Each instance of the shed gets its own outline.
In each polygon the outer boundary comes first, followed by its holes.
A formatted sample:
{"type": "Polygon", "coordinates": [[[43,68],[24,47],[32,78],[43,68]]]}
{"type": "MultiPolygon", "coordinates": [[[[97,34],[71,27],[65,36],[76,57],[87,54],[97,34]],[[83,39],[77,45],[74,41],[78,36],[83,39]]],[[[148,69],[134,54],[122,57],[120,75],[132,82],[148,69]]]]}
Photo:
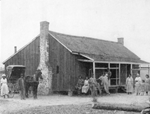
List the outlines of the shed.
{"type": "Polygon", "coordinates": [[[53,91],[74,91],[79,76],[82,76],[84,79],[87,75],[89,77],[93,75],[96,78],[103,74],[109,68],[112,74],[110,81],[110,87],[119,86],[124,86],[126,78],[130,73],[135,77],[138,72],[140,72],[140,64],[145,62],[143,61],[136,55],[124,46],[124,38],[118,38],[118,42],[109,41],[98,39],[78,36],[68,35],[51,31],[49,31],[49,23],[45,21],[40,23],[40,35],[39,35],[27,45],[25,46],[9,58],[4,62],[5,68],[9,65],[26,65],[26,75],[33,75],[36,69],[41,68],[44,79],[41,83],[39,87],[39,91],[46,94],[53,91]]]}

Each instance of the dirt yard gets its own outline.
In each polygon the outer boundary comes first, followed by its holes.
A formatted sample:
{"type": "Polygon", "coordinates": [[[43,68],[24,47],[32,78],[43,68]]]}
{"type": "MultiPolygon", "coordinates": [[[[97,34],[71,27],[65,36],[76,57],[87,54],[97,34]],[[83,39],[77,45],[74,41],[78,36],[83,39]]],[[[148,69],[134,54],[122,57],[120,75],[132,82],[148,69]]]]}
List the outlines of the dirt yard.
{"type": "MultiPolygon", "coordinates": [[[[19,96],[17,95],[16,94],[14,98],[4,99],[1,96],[0,101],[0,114],[8,114],[11,112],[16,112],[17,114],[17,111],[30,109],[32,110],[35,108],[37,110],[41,108],[42,106],[45,110],[46,107],[50,107],[56,106],[56,109],[58,105],[64,107],[62,106],[67,106],[63,108],[65,108],[69,106],[73,109],[73,105],[75,105],[74,107],[78,108],[79,107],[83,107],[83,109],[88,107],[92,110],[88,110],[90,111],[95,109],[92,109],[92,100],[91,96],[74,96],[70,97],[66,95],[57,95],[43,96],[39,96],[37,100],[35,100],[31,98],[24,100],[20,100],[19,96]]],[[[130,95],[124,94],[110,94],[112,95],[103,96],[99,96],[98,98],[98,102],[103,103],[107,103],[112,104],[114,103],[120,105],[118,104],[135,105],[140,105],[144,107],[148,106],[149,105],[145,102],[149,99],[149,96],[137,96],[134,94],[130,95]]],[[[114,113],[114,111],[113,110],[113,114],[118,113],[117,111],[114,113]]],[[[29,113],[24,113],[27,114],[31,114],[29,113]]],[[[45,113],[48,114],[52,114],[50,113],[45,113]]],[[[89,114],[91,113],[86,113],[89,114]]],[[[92,113],[95,114],[97,113],[92,113]]],[[[52,108],[48,108],[50,109],[52,108]]],[[[86,114],[85,112],[84,114],[86,114]]]]}

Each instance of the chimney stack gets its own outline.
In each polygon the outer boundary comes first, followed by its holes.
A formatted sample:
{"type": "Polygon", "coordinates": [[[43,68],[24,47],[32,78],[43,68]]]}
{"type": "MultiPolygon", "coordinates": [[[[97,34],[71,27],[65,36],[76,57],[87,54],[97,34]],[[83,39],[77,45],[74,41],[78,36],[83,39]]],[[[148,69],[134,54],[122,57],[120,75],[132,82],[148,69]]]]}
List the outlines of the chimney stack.
{"type": "Polygon", "coordinates": [[[14,53],[18,52],[17,51],[17,46],[14,46],[14,53]]]}
{"type": "Polygon", "coordinates": [[[118,43],[124,45],[124,38],[118,38],[118,43]]]}
{"type": "Polygon", "coordinates": [[[40,22],[40,33],[42,34],[43,33],[47,33],[48,35],[49,27],[49,22],[45,21],[41,21],[43,22],[40,22]]]}

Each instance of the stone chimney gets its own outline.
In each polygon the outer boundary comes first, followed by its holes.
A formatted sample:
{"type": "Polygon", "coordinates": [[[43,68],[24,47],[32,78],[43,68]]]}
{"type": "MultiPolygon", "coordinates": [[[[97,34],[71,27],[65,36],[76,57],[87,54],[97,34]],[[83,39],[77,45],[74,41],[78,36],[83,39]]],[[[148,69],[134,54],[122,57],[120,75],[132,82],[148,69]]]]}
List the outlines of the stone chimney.
{"type": "Polygon", "coordinates": [[[124,45],[124,38],[118,38],[118,43],[124,45]]]}
{"type": "Polygon", "coordinates": [[[50,92],[51,94],[52,88],[51,89],[52,85],[51,87],[52,81],[52,69],[49,62],[49,37],[48,38],[49,30],[49,22],[45,21],[41,21],[43,22],[40,22],[40,58],[39,65],[37,69],[41,69],[43,80],[39,83],[38,92],[39,94],[48,95],[50,92]]]}
{"type": "Polygon", "coordinates": [[[47,34],[48,34],[49,28],[49,22],[45,21],[41,21],[43,22],[40,22],[40,34],[46,33],[47,34]]]}
{"type": "Polygon", "coordinates": [[[14,46],[14,53],[17,53],[17,46],[14,46]]]}

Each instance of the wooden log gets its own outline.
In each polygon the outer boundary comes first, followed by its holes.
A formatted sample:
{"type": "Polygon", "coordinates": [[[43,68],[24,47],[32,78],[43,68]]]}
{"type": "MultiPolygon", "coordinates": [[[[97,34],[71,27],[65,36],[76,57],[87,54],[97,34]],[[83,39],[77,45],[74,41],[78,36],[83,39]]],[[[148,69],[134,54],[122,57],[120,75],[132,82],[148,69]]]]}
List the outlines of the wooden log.
{"type": "Polygon", "coordinates": [[[123,104],[116,104],[102,103],[96,103],[93,105],[93,109],[98,109],[111,110],[118,110],[123,111],[136,112],[141,112],[144,107],[140,106],[131,105],[123,104]]]}

